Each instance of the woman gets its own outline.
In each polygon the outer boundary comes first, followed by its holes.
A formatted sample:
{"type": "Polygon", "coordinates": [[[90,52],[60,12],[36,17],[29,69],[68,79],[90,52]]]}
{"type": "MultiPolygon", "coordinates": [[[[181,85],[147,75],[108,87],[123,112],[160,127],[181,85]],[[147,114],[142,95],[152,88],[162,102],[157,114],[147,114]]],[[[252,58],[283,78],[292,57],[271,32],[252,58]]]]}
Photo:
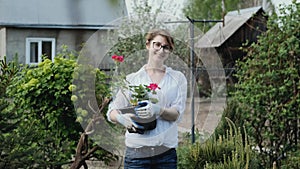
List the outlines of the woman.
{"type": "Polygon", "coordinates": [[[174,48],[174,41],[169,32],[163,29],[153,29],[146,36],[146,48],[148,51],[148,62],[138,71],[127,76],[127,80],[132,84],[136,85],[143,84],[147,85],[153,83],[158,84],[159,89],[157,95],[159,102],[154,104],[146,100],[141,102],[144,106],[135,109],[135,115],[141,119],[147,119],[152,117],[156,117],[156,127],[153,129],[147,130],[142,134],[134,132],[140,127],[132,118],[132,114],[122,114],[118,108],[128,106],[127,100],[120,93],[111,104],[107,113],[108,120],[114,123],[118,123],[130,130],[125,133],[126,138],[125,142],[126,146],[124,169],[137,168],[141,169],[146,168],[165,168],[170,169],[177,168],[177,159],[176,148],[178,144],[178,133],[177,124],[185,109],[185,105],[187,94],[187,82],[186,78],[182,73],[164,65],[165,60],[167,59],[174,48]]]}

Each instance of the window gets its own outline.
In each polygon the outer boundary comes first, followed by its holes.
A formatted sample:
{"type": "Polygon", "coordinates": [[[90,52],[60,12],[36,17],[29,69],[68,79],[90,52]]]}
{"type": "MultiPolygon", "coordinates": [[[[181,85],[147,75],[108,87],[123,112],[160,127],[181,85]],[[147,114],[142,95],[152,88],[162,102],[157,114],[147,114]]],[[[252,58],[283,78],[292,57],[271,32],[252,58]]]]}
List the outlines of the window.
{"type": "Polygon", "coordinates": [[[26,38],[26,64],[36,64],[43,61],[41,56],[44,55],[48,58],[53,61],[54,60],[55,52],[55,39],[53,38],[26,38]]]}

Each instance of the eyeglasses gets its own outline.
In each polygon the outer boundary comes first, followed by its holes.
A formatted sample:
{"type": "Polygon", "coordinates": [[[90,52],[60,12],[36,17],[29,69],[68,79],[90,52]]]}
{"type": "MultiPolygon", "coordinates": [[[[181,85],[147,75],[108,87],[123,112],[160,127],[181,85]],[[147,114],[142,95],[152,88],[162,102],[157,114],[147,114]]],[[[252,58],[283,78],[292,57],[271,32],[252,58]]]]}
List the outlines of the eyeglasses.
{"type": "Polygon", "coordinates": [[[163,45],[159,42],[153,42],[153,47],[155,50],[159,50],[162,48],[164,49],[162,50],[166,53],[170,53],[172,50],[170,46],[168,45],[163,45]]]}

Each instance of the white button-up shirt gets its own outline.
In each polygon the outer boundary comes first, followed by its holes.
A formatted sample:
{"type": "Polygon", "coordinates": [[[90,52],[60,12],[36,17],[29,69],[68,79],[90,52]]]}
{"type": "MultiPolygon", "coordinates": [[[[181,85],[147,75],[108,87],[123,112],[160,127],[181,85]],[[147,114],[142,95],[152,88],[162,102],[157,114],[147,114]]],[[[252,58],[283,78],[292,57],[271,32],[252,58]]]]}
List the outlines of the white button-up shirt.
{"type": "MultiPolygon", "coordinates": [[[[175,121],[167,121],[160,117],[157,120],[157,124],[155,129],[151,130],[147,130],[144,134],[130,133],[127,130],[125,136],[126,137],[125,142],[126,146],[134,148],[138,148],[144,146],[156,146],[163,145],[168,147],[173,148],[177,147],[178,143],[178,129],[177,124],[184,113],[186,101],[187,93],[187,82],[186,78],[184,74],[169,67],[166,67],[166,71],[164,76],[158,85],[161,89],[157,90],[157,97],[159,101],[157,104],[164,108],[168,108],[172,107],[176,109],[180,114],[179,118],[175,121]]],[[[133,85],[148,85],[152,83],[151,79],[147,73],[144,66],[138,71],[127,76],[127,80],[133,85]]],[[[107,113],[108,120],[111,121],[109,117],[111,110],[125,107],[129,105],[128,101],[124,95],[118,93],[116,97],[109,106],[107,113]]]]}

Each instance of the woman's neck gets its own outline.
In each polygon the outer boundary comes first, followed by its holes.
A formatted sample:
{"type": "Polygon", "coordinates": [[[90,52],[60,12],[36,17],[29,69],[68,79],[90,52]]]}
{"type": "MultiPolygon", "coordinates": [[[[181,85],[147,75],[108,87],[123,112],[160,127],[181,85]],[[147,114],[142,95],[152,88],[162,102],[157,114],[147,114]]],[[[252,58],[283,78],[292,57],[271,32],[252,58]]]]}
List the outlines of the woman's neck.
{"type": "Polygon", "coordinates": [[[154,66],[147,64],[146,64],[144,68],[145,68],[145,70],[153,83],[159,84],[163,78],[166,72],[166,67],[164,65],[158,66],[154,66]]]}
{"type": "Polygon", "coordinates": [[[164,65],[150,64],[149,63],[145,65],[145,69],[148,71],[156,71],[165,72],[165,68],[166,69],[164,65]]]}

